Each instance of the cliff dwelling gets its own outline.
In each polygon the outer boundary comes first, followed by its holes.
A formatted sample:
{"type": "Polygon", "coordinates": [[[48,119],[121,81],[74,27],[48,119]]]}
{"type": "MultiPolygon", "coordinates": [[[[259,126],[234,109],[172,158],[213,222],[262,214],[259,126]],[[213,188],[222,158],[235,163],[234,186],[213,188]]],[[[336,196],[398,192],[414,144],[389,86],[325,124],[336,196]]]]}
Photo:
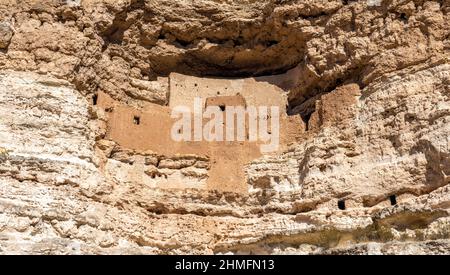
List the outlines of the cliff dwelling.
{"type": "MultiPolygon", "coordinates": [[[[171,136],[171,130],[176,120],[170,116],[172,109],[177,106],[193,106],[195,98],[200,98],[203,111],[209,106],[218,106],[222,112],[228,107],[248,107],[278,106],[280,113],[280,144],[278,152],[297,139],[304,131],[304,124],[299,116],[287,116],[286,111],[286,102],[285,91],[276,86],[265,81],[258,81],[252,78],[239,79],[203,78],[173,73],[167,78],[159,81],[169,81],[168,90],[169,100],[167,106],[149,103],[140,108],[134,108],[113,99],[105,93],[100,92],[95,99],[96,105],[106,111],[107,117],[107,133],[106,138],[115,142],[122,147],[142,152],[149,152],[180,163],[167,166],[160,162],[155,165],[145,165],[145,159],[120,168],[127,171],[129,180],[134,181],[147,182],[149,186],[161,188],[194,188],[225,191],[247,193],[248,189],[244,168],[251,160],[259,158],[263,155],[260,150],[260,141],[250,141],[249,136],[248,123],[245,128],[245,140],[221,141],[174,141],[171,136]]],[[[223,126],[224,132],[230,122],[224,116],[223,126]]],[[[236,125],[237,115],[232,122],[236,125]]]]}

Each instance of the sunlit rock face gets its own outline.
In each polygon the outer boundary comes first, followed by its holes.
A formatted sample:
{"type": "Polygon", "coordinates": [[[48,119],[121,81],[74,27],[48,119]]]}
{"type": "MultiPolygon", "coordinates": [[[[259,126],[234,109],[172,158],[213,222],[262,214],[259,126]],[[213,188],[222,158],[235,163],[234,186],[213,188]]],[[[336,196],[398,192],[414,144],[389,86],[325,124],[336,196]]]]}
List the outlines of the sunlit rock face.
{"type": "Polygon", "coordinates": [[[0,254],[180,254],[450,254],[450,124],[449,3],[445,1],[323,1],[319,0],[303,1],[114,1],[110,0],[42,1],[27,0],[17,4],[8,0],[0,2],[0,254]],[[280,146],[273,152],[261,152],[257,142],[175,142],[171,139],[172,111],[179,105],[192,105],[196,96],[202,96],[201,109],[214,105],[225,111],[227,106],[277,106],[280,110],[280,146]]]}

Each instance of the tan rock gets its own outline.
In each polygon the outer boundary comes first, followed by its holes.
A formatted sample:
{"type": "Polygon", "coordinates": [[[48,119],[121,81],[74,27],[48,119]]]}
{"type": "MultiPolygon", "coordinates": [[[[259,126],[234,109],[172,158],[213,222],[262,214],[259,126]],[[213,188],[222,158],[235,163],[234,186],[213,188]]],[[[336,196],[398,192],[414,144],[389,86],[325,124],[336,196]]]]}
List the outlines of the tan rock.
{"type": "Polygon", "coordinates": [[[426,254],[450,254],[450,122],[449,1],[343,1],[339,0],[275,1],[199,1],[171,0],[119,1],[111,0],[27,1],[0,1],[0,254],[426,254]],[[261,153],[255,143],[175,143],[169,139],[172,122],[169,111],[176,105],[191,105],[195,96],[203,96],[202,106],[278,106],[281,110],[281,133],[279,150],[270,154],[261,153]]]}

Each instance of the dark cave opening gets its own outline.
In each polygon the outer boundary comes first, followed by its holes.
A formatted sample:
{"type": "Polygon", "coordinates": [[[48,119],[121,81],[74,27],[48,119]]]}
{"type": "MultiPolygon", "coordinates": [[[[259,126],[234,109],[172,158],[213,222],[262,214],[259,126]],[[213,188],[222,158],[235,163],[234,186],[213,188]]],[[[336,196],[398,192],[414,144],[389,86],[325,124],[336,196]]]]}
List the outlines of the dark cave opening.
{"type": "Polygon", "coordinates": [[[396,195],[391,195],[390,197],[389,195],[389,199],[392,206],[396,205],[397,204],[396,195]]]}
{"type": "Polygon", "coordinates": [[[92,97],[92,101],[94,106],[97,105],[98,97],[97,93],[96,95],[95,93],[92,97]]]}
{"type": "Polygon", "coordinates": [[[305,131],[308,131],[309,129],[309,123],[312,113],[308,113],[308,114],[301,115],[301,117],[303,121],[305,124],[305,131]]]}

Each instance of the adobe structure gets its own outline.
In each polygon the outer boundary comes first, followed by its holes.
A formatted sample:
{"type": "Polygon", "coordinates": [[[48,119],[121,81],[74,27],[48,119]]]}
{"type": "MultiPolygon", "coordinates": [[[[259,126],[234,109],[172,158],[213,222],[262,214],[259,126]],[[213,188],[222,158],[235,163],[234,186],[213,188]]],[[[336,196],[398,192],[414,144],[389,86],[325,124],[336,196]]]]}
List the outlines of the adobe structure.
{"type": "MultiPolygon", "coordinates": [[[[141,108],[131,107],[113,99],[105,93],[99,93],[95,99],[98,106],[106,111],[107,117],[107,134],[106,139],[116,142],[120,147],[148,153],[159,160],[164,159],[152,165],[143,156],[140,163],[135,163],[131,166],[124,165],[120,167],[106,167],[113,170],[119,168],[130,181],[139,181],[158,188],[189,188],[210,189],[246,193],[248,189],[244,167],[252,160],[261,156],[260,148],[261,142],[248,141],[248,128],[246,123],[246,137],[244,141],[174,141],[171,136],[171,129],[177,119],[171,118],[171,111],[178,106],[187,106],[193,110],[194,98],[201,98],[202,111],[208,106],[219,106],[222,112],[229,106],[253,107],[266,106],[277,106],[280,111],[280,150],[297,138],[299,133],[304,132],[304,124],[299,116],[288,117],[286,113],[286,102],[285,92],[276,86],[264,81],[258,81],[253,78],[235,79],[203,78],[173,73],[166,79],[160,79],[156,81],[167,81],[169,85],[159,85],[163,87],[168,87],[169,103],[165,106],[149,103],[141,108]]],[[[224,132],[229,122],[224,119],[224,132]]]]}

